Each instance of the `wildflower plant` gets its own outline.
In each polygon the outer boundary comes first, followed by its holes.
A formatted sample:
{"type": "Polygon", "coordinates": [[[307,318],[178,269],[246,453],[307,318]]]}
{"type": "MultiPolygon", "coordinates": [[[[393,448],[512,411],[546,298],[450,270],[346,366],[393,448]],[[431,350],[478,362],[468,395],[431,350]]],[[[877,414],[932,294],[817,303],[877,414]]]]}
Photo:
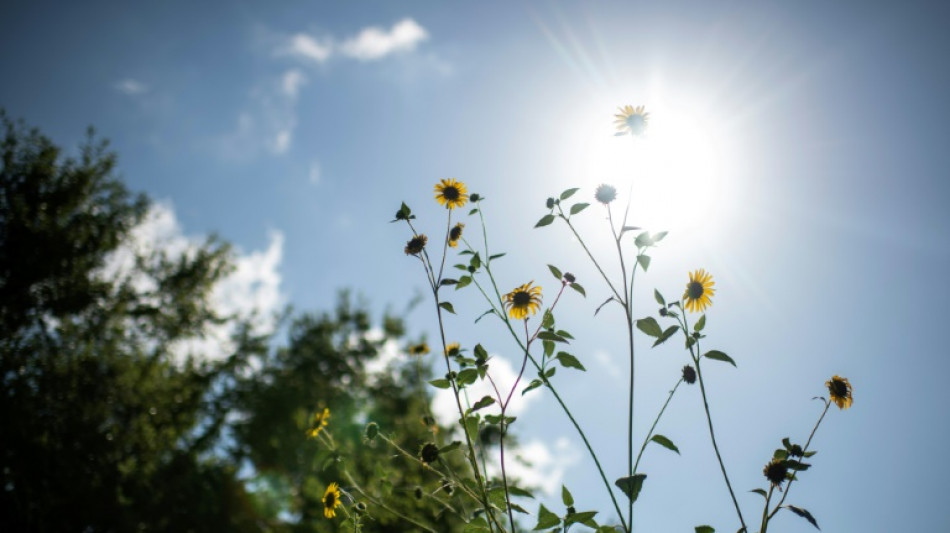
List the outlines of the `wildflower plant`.
{"type": "MultiPolygon", "coordinates": [[[[628,369],[624,469],[609,476],[605,467],[576,416],[557,389],[556,371],[587,371],[580,359],[569,351],[574,336],[558,321],[559,304],[571,293],[570,307],[584,305],[588,290],[571,274],[554,265],[546,265],[555,280],[553,284],[536,284],[534,280],[499,280],[492,264],[506,254],[491,252],[485,214],[486,199],[455,178],[444,178],[434,185],[434,200],[445,209],[444,235],[429,230],[427,238],[408,204],[402,203],[391,222],[404,223],[409,231],[404,249],[408,260],[417,261],[429,289],[438,337],[431,350],[425,341],[405,347],[418,369],[427,353],[437,358],[440,377],[427,381],[432,388],[450,391],[458,425],[442,432],[430,414],[422,421],[430,436],[411,452],[388,436],[399,428],[386,428],[381,420],[366,425],[364,441],[387,447],[407,465],[432,475],[433,487],[400,487],[420,501],[431,500],[445,513],[456,513],[465,524],[464,533],[515,533],[524,521],[534,523],[533,531],[564,532],[583,527],[600,533],[633,531],[634,508],[648,475],[640,469],[645,449],[652,443],[679,454],[675,441],[657,430],[681,385],[698,386],[709,441],[735,512],[738,532],[751,533],[755,525],[744,516],[719,448],[704,369],[706,364],[737,364],[732,357],[717,349],[707,349],[706,313],[713,311],[716,292],[713,274],[700,267],[686,274],[681,298],[668,300],[657,288],[652,291],[659,310],[643,318],[634,307],[635,279],[651,268],[653,252],[668,233],[645,231],[631,223],[630,205],[617,208],[617,188],[603,183],[591,195],[606,219],[613,257],[596,257],[575,223],[577,217],[593,211],[589,202],[573,200],[581,189],[573,187],[545,200],[546,211],[534,228],[562,225],[598,274],[600,288],[608,297],[591,308],[595,314],[620,311],[624,319],[623,337],[628,349],[628,369]],[[599,523],[596,511],[577,510],[570,490],[564,485],[560,496],[564,507],[556,512],[540,503],[533,517],[524,506],[525,498],[534,497],[528,487],[520,487],[508,475],[512,425],[517,421],[509,412],[515,393],[525,381],[521,395],[540,388],[548,390],[591,458],[603,486],[603,497],[612,507],[619,524],[599,523]],[[444,316],[458,312],[450,299],[457,290],[475,290],[489,308],[474,319],[475,323],[490,317],[507,333],[520,358],[515,383],[504,387],[498,382],[487,348],[480,343],[468,348],[453,340],[461,335],[449,330],[444,316]],[[635,391],[638,379],[634,337],[647,336],[655,347],[681,337],[685,364],[644,436],[634,434],[634,420],[644,415],[636,410],[635,391]],[[478,398],[469,394],[475,383],[484,382],[492,393],[478,398]],[[607,276],[605,265],[609,261],[619,266],[620,276],[607,276]],[[499,465],[499,475],[489,474],[489,462],[499,465]],[[468,219],[463,223],[461,212],[466,209],[468,219]],[[472,232],[481,237],[470,242],[472,232]]],[[[817,423],[803,446],[784,438],[762,470],[767,486],[751,490],[765,499],[757,531],[765,533],[775,513],[784,508],[818,526],[810,511],[784,503],[797,476],[810,468],[812,439],[832,404],[846,410],[852,403],[852,386],[846,378],[835,375],[826,384],[829,394],[817,423]]],[[[388,505],[382,496],[366,489],[342,467],[340,484],[329,484],[323,498],[324,516],[332,520],[339,509],[346,517],[346,529],[361,532],[370,508],[381,508],[404,520],[406,528],[435,531],[422,517],[388,505]]],[[[643,106],[623,106],[615,117],[618,136],[644,136],[650,119],[643,106]]],[[[336,450],[327,408],[315,415],[308,434],[330,450],[336,450]]],[[[695,527],[698,533],[715,532],[709,524],[695,527]]],[[[430,391],[420,390],[421,397],[428,402],[430,391]]]]}

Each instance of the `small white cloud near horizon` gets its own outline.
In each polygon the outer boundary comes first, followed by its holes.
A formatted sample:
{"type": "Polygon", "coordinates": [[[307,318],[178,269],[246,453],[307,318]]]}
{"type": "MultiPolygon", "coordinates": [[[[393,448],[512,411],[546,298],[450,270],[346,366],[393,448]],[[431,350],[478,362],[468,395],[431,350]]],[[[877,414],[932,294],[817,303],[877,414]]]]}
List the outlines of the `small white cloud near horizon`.
{"type": "Polygon", "coordinates": [[[361,61],[368,61],[377,60],[394,53],[414,50],[418,44],[428,39],[429,35],[426,30],[411,18],[406,18],[394,24],[389,31],[375,26],[362,29],[357,35],[346,40],[340,46],[341,52],[345,55],[361,61]]]}
{"type": "Polygon", "coordinates": [[[126,95],[132,96],[146,93],[150,89],[147,85],[137,80],[129,78],[127,78],[114,83],[114,89],[126,95]]]}

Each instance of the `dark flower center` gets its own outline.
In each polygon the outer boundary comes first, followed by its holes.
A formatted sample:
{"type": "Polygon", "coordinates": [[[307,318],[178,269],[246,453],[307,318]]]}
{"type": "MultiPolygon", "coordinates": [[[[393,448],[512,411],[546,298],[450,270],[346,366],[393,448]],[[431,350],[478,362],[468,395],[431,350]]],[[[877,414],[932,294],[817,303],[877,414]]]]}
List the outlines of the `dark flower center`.
{"type": "Polygon", "coordinates": [[[529,305],[531,302],[531,295],[527,292],[523,291],[519,291],[514,294],[512,300],[514,306],[521,307],[529,305]]]}
{"type": "Polygon", "coordinates": [[[453,201],[458,200],[460,196],[460,192],[455,186],[449,186],[444,188],[442,192],[443,196],[446,200],[453,201]]]}
{"type": "Polygon", "coordinates": [[[832,394],[839,397],[847,397],[847,387],[843,381],[834,380],[832,381],[831,390],[832,394]]]}
{"type": "Polygon", "coordinates": [[[703,284],[697,281],[693,281],[688,284],[687,291],[688,295],[691,300],[696,300],[702,297],[704,293],[704,289],[703,284]]]}
{"type": "Polygon", "coordinates": [[[335,493],[331,492],[326,495],[325,500],[325,506],[329,508],[335,507],[334,506],[336,499],[335,493]]]}
{"type": "Polygon", "coordinates": [[[459,226],[454,226],[450,231],[450,240],[456,241],[457,239],[458,241],[461,236],[462,232],[462,228],[459,226]]]}

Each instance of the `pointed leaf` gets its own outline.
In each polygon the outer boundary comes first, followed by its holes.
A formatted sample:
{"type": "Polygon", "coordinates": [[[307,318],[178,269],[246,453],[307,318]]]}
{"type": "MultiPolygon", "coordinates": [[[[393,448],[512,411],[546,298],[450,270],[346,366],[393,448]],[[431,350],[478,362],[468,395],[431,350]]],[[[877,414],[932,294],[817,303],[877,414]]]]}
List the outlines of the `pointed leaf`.
{"type": "Polygon", "coordinates": [[[659,291],[655,289],[654,291],[654,295],[656,302],[662,306],[666,306],[666,303],[664,298],[660,292],[659,294],[659,291]]]}
{"type": "Polygon", "coordinates": [[[494,314],[494,310],[493,309],[489,309],[483,313],[477,318],[476,317],[475,323],[476,323],[481,320],[485,316],[490,314],[494,314]]]}
{"type": "Polygon", "coordinates": [[[582,211],[587,208],[590,204],[588,203],[578,203],[573,205],[570,209],[570,215],[574,215],[582,211]]]}
{"type": "Polygon", "coordinates": [[[535,379],[530,382],[530,384],[521,392],[522,396],[529,391],[530,391],[539,387],[543,384],[539,379],[535,379]]]}
{"type": "Polygon", "coordinates": [[[467,286],[472,283],[473,279],[469,276],[462,276],[458,281],[457,286],[456,284],[455,290],[458,290],[467,286]]]}
{"type": "Polygon", "coordinates": [[[820,528],[817,523],[816,519],[812,516],[810,512],[802,508],[796,506],[790,505],[782,506],[787,508],[797,515],[802,517],[809,521],[813,526],[820,530],[820,528]]]}
{"type": "Polygon", "coordinates": [[[559,281],[561,281],[563,277],[562,271],[561,271],[556,267],[553,265],[549,264],[547,265],[553,276],[559,281]]]}
{"type": "Polygon", "coordinates": [[[661,241],[668,233],[667,231],[662,231],[652,235],[652,239],[654,243],[661,241]]]}
{"type": "Polygon", "coordinates": [[[565,506],[570,506],[574,505],[574,501],[573,497],[570,492],[565,485],[562,485],[562,501],[565,506]]]}
{"type": "Polygon", "coordinates": [[[560,524],[560,518],[549,510],[542,504],[540,504],[538,515],[538,522],[533,531],[535,531],[552,528],[560,524]]]}
{"type": "Polygon", "coordinates": [[[569,286],[573,289],[578,292],[583,296],[586,297],[586,292],[584,288],[579,284],[575,282],[576,283],[571,283],[569,286]]]}
{"type": "Polygon", "coordinates": [[[596,316],[603,307],[609,303],[614,300],[614,297],[610,297],[606,300],[599,306],[597,308],[594,315],[596,316]]]}
{"type": "Polygon", "coordinates": [[[500,258],[506,255],[506,253],[497,253],[499,254],[494,254],[489,257],[490,262],[492,260],[494,260],[500,258]]]}
{"type": "Polygon", "coordinates": [[[637,261],[640,266],[645,273],[649,269],[651,259],[650,256],[644,255],[637,255],[637,261]]]}
{"type": "Polygon", "coordinates": [[[561,351],[557,355],[557,359],[561,365],[565,367],[578,369],[582,371],[586,371],[586,369],[579,361],[576,357],[566,352],[561,351]]]}
{"type": "Polygon", "coordinates": [[[720,351],[715,350],[711,350],[703,355],[710,359],[731,363],[735,367],[737,366],[733,359],[726,354],[720,351]]]}
{"type": "Polygon", "coordinates": [[[760,488],[755,489],[748,491],[751,492],[758,494],[764,498],[767,498],[767,492],[760,488]]]}
{"type": "Polygon", "coordinates": [[[560,198],[561,200],[565,200],[572,196],[574,194],[580,189],[578,188],[570,188],[561,193],[560,198]]]}
{"type": "Polygon", "coordinates": [[[698,331],[696,332],[702,331],[705,326],[706,320],[706,316],[704,313],[700,318],[695,324],[694,327],[694,331],[698,331]]]}
{"type": "Polygon", "coordinates": [[[459,283],[459,280],[448,278],[443,278],[440,282],[439,286],[456,285],[459,283]]]}
{"type": "Polygon", "coordinates": [[[619,487],[628,497],[631,501],[635,502],[642,488],[643,483],[647,476],[646,474],[635,474],[632,476],[627,476],[620,478],[615,481],[615,485],[619,487]]]}
{"type": "Polygon", "coordinates": [[[536,223],[535,228],[546,226],[551,224],[554,220],[556,216],[549,214],[544,216],[536,223]]]}
{"type": "Polygon", "coordinates": [[[454,308],[450,302],[441,302],[438,306],[453,314],[455,314],[454,308]]]}
{"type": "Polygon", "coordinates": [[[663,331],[662,335],[654,342],[653,347],[654,347],[666,341],[680,329],[679,325],[670,326],[670,327],[663,331]]]}
{"type": "Polygon", "coordinates": [[[446,389],[450,388],[450,382],[446,379],[436,379],[429,381],[429,384],[441,389],[446,389]]]}
{"type": "Polygon", "coordinates": [[[652,337],[660,337],[663,333],[663,331],[657,322],[653,317],[647,317],[647,318],[636,320],[636,327],[646,334],[652,337]]]}
{"type": "Polygon", "coordinates": [[[472,407],[472,411],[478,410],[491,405],[495,403],[495,399],[493,397],[486,395],[476,402],[472,407]]]}
{"type": "Polygon", "coordinates": [[[620,233],[622,236],[625,232],[629,231],[633,231],[641,229],[640,227],[634,226],[623,226],[620,233]]]}
{"type": "Polygon", "coordinates": [[[666,448],[679,454],[680,454],[678,449],[671,440],[664,436],[659,434],[655,434],[650,440],[657,443],[666,448]]]}
{"type": "Polygon", "coordinates": [[[708,525],[703,525],[699,526],[695,526],[695,533],[715,533],[715,532],[714,528],[708,525]]]}
{"type": "Polygon", "coordinates": [[[542,320],[542,328],[553,328],[555,323],[553,314],[549,309],[545,311],[542,320]]]}

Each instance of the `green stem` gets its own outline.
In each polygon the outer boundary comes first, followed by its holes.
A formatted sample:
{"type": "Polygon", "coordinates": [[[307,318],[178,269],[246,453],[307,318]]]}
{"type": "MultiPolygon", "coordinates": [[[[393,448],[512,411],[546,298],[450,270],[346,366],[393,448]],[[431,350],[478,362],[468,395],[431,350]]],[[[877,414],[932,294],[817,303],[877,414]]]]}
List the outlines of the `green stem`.
{"type": "Polygon", "coordinates": [[[438,533],[437,531],[430,527],[417,521],[410,517],[403,514],[387,505],[382,501],[370,495],[358,485],[348,471],[344,469],[343,473],[350,485],[372,503],[386,510],[396,516],[420,528],[432,533],[438,533]]]}
{"type": "Polygon", "coordinates": [[[768,492],[763,510],[761,523],[760,528],[760,533],[766,533],[768,521],[769,519],[768,515],[769,503],[775,487],[775,485],[771,484],[768,492]]]}
{"type": "MultiPolygon", "coordinates": [[[[818,428],[822,422],[831,404],[831,400],[825,400],[825,407],[817,422],[813,428],[805,445],[803,448],[803,453],[807,452],[811,442],[818,428]]],[[[777,512],[781,507],[787,496],[794,481],[794,479],[788,481],[789,482],[782,497],[774,509],[769,513],[768,517],[769,521],[777,512]]]]}
{"type": "Polygon", "coordinates": [[[664,413],[672,398],[679,386],[684,381],[681,377],[671,391],[653,423],[648,433],[645,438],[637,457],[633,469],[636,473],[641,458],[646,447],[647,446],[660,419],[664,413]]]}

